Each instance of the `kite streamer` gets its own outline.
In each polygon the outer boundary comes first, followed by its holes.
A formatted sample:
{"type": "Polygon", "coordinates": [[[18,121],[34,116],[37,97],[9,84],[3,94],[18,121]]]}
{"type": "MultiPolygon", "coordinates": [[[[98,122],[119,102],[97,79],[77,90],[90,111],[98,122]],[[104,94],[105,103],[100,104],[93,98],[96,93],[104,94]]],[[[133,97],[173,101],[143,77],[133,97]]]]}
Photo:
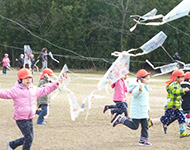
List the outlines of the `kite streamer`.
{"type": "Polygon", "coordinates": [[[130,30],[131,32],[134,31],[138,24],[146,25],[159,26],[172,21],[188,15],[190,11],[190,0],[184,0],[180,3],[174,8],[166,15],[165,16],[161,15],[156,15],[157,11],[158,10],[154,9],[148,13],[143,16],[135,15],[131,15],[131,17],[138,17],[138,19],[133,19],[136,23],[130,30]],[[151,22],[145,23],[145,21],[149,20],[160,19],[158,18],[162,18],[162,22],[151,22]]]}

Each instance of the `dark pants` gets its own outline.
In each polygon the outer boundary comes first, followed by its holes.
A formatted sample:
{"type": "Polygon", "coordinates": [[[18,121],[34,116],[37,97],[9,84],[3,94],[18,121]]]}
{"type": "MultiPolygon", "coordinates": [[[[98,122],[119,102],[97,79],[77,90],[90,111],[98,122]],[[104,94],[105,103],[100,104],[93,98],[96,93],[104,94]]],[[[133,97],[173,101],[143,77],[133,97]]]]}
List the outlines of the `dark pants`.
{"type": "Polygon", "coordinates": [[[178,110],[167,109],[165,112],[164,117],[163,115],[160,119],[161,121],[164,125],[166,125],[164,124],[169,125],[176,120],[178,120],[179,124],[185,123],[186,121],[185,122],[185,117],[181,111],[177,109],[178,110]]]}
{"type": "Polygon", "coordinates": [[[127,118],[128,114],[128,104],[126,102],[122,102],[114,101],[116,104],[117,105],[112,105],[108,106],[109,109],[113,109],[111,110],[112,114],[115,114],[114,118],[111,120],[111,124],[113,121],[113,119],[114,121],[116,117],[120,114],[124,113],[127,118]]]}
{"type": "Polygon", "coordinates": [[[42,109],[41,111],[38,111],[35,113],[39,115],[37,122],[38,123],[42,123],[44,120],[44,116],[48,115],[47,114],[47,109],[48,105],[46,104],[42,104],[38,107],[42,109]]]}
{"type": "Polygon", "coordinates": [[[132,119],[132,121],[131,121],[127,119],[125,121],[123,124],[130,128],[134,130],[137,130],[139,126],[140,123],[141,125],[141,139],[145,138],[143,139],[145,140],[143,141],[148,140],[148,122],[147,118],[143,119],[132,119]]]}
{"type": "Polygon", "coordinates": [[[10,147],[13,149],[15,149],[19,146],[23,145],[23,146],[22,150],[30,150],[31,144],[32,146],[33,138],[33,124],[32,119],[28,120],[18,120],[16,121],[17,125],[21,131],[24,136],[24,137],[10,142],[10,147]]]}
{"type": "Polygon", "coordinates": [[[7,68],[8,67],[3,66],[3,74],[6,74],[7,68]]]}

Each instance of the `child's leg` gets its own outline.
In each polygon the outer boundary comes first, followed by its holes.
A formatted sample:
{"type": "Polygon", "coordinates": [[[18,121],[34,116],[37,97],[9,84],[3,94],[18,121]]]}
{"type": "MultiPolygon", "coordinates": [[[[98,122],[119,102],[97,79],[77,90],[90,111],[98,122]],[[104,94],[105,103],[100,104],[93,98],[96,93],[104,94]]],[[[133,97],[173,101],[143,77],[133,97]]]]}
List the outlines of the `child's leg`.
{"type": "Polygon", "coordinates": [[[140,121],[142,130],[141,128],[141,136],[140,141],[148,141],[148,121],[145,117],[145,119],[141,119],[140,121]]]}
{"type": "Polygon", "coordinates": [[[10,146],[12,149],[16,149],[18,146],[23,145],[23,150],[29,150],[32,144],[33,140],[33,126],[32,119],[30,120],[18,120],[16,121],[17,125],[21,131],[24,136],[25,137],[9,142],[10,146]]]}
{"type": "Polygon", "coordinates": [[[140,120],[141,119],[132,119],[132,121],[131,121],[125,117],[124,118],[123,116],[119,122],[123,124],[133,130],[137,130],[139,126],[140,120]]]}
{"type": "Polygon", "coordinates": [[[42,123],[43,121],[44,123],[44,117],[47,113],[47,104],[41,104],[42,111],[41,112],[38,118],[37,123],[38,124],[42,123]]]}

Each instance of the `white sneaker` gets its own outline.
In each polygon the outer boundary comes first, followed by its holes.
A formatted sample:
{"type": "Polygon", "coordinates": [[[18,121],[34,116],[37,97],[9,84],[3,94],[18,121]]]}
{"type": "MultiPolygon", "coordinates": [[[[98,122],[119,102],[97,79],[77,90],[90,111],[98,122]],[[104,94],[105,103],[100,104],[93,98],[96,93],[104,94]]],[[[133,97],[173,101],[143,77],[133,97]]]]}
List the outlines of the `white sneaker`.
{"type": "Polygon", "coordinates": [[[7,144],[8,150],[15,150],[10,147],[10,143],[8,142],[7,144]]]}

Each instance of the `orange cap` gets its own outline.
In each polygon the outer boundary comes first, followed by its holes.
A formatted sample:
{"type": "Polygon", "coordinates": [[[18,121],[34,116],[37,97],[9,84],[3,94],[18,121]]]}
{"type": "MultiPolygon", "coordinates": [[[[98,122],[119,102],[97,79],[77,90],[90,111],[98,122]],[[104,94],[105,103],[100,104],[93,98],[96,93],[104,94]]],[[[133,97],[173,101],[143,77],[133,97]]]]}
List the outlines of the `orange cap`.
{"type": "Polygon", "coordinates": [[[184,77],[184,81],[186,79],[190,79],[190,72],[186,72],[184,77]]]}
{"type": "Polygon", "coordinates": [[[183,70],[176,70],[174,71],[173,71],[172,75],[170,79],[171,80],[166,81],[166,87],[168,87],[171,82],[175,81],[176,77],[182,77],[186,75],[184,74],[183,70]]]}
{"type": "Polygon", "coordinates": [[[44,78],[45,74],[52,75],[53,75],[53,71],[51,69],[47,68],[46,67],[43,71],[41,77],[40,75],[40,79],[44,78]]]}
{"type": "Polygon", "coordinates": [[[30,70],[26,68],[23,68],[19,70],[17,74],[19,80],[20,79],[24,79],[28,77],[32,77],[31,78],[33,77],[31,71],[30,70]]]}
{"type": "Polygon", "coordinates": [[[151,73],[149,73],[144,69],[140,69],[137,73],[137,75],[136,73],[137,78],[142,78],[150,74],[151,73]]]}

